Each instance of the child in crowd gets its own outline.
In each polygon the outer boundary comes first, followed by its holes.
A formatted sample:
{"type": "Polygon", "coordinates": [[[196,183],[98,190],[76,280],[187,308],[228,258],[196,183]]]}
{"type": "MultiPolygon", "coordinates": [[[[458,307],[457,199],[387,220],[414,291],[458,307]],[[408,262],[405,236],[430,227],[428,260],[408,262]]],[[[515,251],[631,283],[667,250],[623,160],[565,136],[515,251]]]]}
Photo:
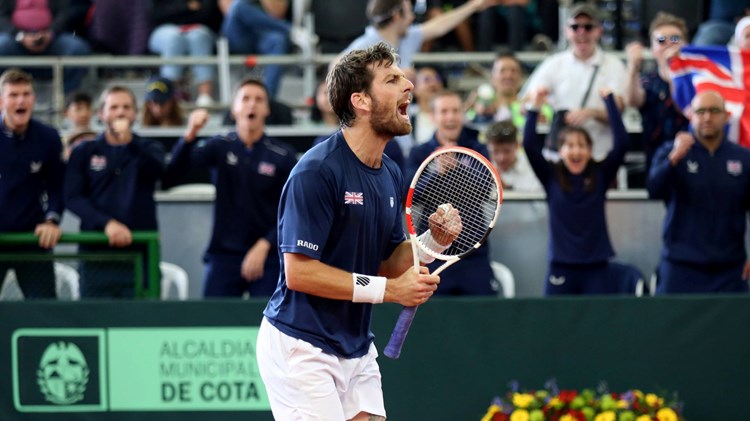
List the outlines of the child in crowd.
{"type": "Polygon", "coordinates": [[[91,122],[93,115],[93,102],[92,98],[88,93],[81,91],[75,91],[66,98],[64,106],[64,115],[71,131],[84,131],[82,130],[94,131],[91,127],[91,122]]]}

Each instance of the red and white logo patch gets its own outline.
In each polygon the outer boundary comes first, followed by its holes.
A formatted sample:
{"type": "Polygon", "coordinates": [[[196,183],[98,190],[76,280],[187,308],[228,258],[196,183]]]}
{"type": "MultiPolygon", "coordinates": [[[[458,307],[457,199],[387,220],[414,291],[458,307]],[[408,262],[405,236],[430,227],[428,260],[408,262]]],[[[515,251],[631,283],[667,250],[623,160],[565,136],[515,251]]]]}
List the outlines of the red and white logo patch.
{"type": "Polygon", "coordinates": [[[742,162],[737,160],[728,160],[727,163],[727,172],[731,175],[737,176],[741,174],[742,174],[742,162]]]}
{"type": "Polygon", "coordinates": [[[90,162],[90,166],[91,170],[96,171],[100,171],[104,170],[107,166],[107,160],[105,156],[96,155],[92,155],[90,162]]]}
{"type": "Polygon", "coordinates": [[[267,162],[260,162],[258,166],[258,172],[259,174],[267,176],[272,177],[275,175],[276,168],[275,164],[267,162]]]}

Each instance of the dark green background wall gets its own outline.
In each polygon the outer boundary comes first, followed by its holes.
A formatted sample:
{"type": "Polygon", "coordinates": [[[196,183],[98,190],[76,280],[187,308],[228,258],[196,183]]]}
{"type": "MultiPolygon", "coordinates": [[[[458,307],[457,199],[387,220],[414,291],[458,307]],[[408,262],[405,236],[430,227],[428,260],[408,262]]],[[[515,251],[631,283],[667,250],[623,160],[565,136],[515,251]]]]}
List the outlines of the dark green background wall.
{"type": "MultiPolygon", "coordinates": [[[[614,392],[636,387],[648,391],[678,391],[685,404],[685,416],[690,420],[716,420],[747,419],[745,401],[750,394],[750,298],[746,296],[714,296],[710,297],[514,299],[435,299],[420,308],[400,360],[380,358],[389,420],[479,420],[494,396],[505,392],[514,380],[529,388],[539,388],[553,376],[562,388],[595,387],[604,380],[614,392]]],[[[0,303],[0,412],[2,420],[60,420],[60,414],[17,414],[13,408],[11,383],[11,335],[16,329],[46,327],[221,326],[257,325],[264,301],[229,301],[187,302],[52,302],[0,303]]],[[[270,413],[160,413],[111,413],[65,414],[64,419],[117,420],[187,420],[271,420],[270,413]]],[[[399,310],[397,305],[376,306],[374,327],[378,349],[383,349],[399,310]]]]}

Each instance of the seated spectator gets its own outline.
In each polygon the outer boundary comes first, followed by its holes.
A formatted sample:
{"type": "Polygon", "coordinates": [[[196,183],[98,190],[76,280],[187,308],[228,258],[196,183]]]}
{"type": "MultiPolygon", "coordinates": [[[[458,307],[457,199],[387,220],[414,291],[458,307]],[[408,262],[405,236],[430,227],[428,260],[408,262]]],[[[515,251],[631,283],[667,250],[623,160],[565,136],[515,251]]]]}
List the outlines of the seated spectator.
{"type": "MultiPolygon", "coordinates": [[[[186,56],[197,57],[205,57],[213,55],[216,38],[216,32],[220,28],[222,16],[216,0],[152,0],[150,6],[152,31],[149,40],[149,49],[165,58],[186,56]]],[[[206,64],[192,66],[192,78],[197,87],[197,93],[196,106],[205,107],[213,105],[213,85],[215,77],[215,65],[206,64]]],[[[171,64],[162,66],[160,72],[161,76],[181,85],[186,85],[183,73],[184,66],[171,64]]]]}
{"type": "Polygon", "coordinates": [[[153,77],[148,80],[147,88],[144,100],[145,101],[142,116],[141,123],[143,127],[167,127],[182,126],[185,122],[183,111],[181,106],[175,95],[174,83],[169,79],[161,77],[153,77]]]}
{"type": "MultiPolygon", "coordinates": [[[[462,51],[475,51],[475,46],[474,37],[471,20],[470,16],[456,25],[453,29],[453,33],[458,42],[458,45],[462,51]]],[[[427,0],[427,7],[426,18],[427,20],[436,18],[466,3],[467,0],[427,0]]],[[[422,46],[422,52],[428,52],[432,50],[432,41],[425,41],[422,46]]]]}
{"type": "Polygon", "coordinates": [[[532,169],[525,154],[521,149],[518,141],[519,133],[515,125],[509,119],[491,124],[487,129],[485,133],[486,142],[490,157],[493,164],[500,176],[502,184],[504,190],[522,192],[543,192],[543,189],[532,169]]]}
{"type": "Polygon", "coordinates": [[[536,130],[538,110],[546,102],[547,88],[539,88],[529,93],[531,105],[523,134],[523,144],[530,163],[545,190],[549,213],[549,231],[548,270],[545,281],[545,295],[596,294],[606,294],[622,292],[621,284],[610,281],[608,266],[614,252],[608,233],[605,209],[606,193],[624,159],[629,139],[612,92],[607,89],[600,90],[600,96],[605,102],[614,138],[614,145],[602,162],[593,157],[593,141],[587,130],[579,126],[570,126],[562,129],[557,139],[560,158],[559,162],[548,162],[543,155],[544,138],[536,130]]]}
{"type": "MultiPolygon", "coordinates": [[[[474,130],[464,126],[464,116],[462,99],[458,93],[449,91],[444,91],[437,94],[433,100],[432,108],[433,118],[437,128],[433,136],[428,142],[415,146],[410,152],[406,166],[405,177],[406,189],[423,161],[438,148],[449,146],[460,146],[472,149],[489,158],[487,148],[478,141],[478,133],[474,130]]],[[[494,276],[489,263],[489,244],[485,244],[474,252],[448,268],[440,274],[441,282],[435,294],[444,295],[496,295],[496,290],[494,276]]],[[[442,262],[436,261],[428,265],[431,272],[438,268],[442,262]]]]}
{"type": "Polygon", "coordinates": [[[295,150],[290,146],[265,135],[265,119],[270,113],[268,95],[262,82],[250,78],[243,81],[235,93],[231,111],[235,118],[235,128],[231,133],[196,142],[200,131],[208,121],[208,113],[200,108],[191,113],[185,133],[173,149],[168,169],[171,178],[177,180],[195,166],[211,167],[216,193],[212,237],[205,254],[206,270],[203,293],[204,297],[241,297],[246,291],[253,297],[270,297],[275,289],[279,276],[280,264],[277,249],[277,211],[282,190],[288,176],[296,162],[295,150]]]}
{"type": "Polygon", "coordinates": [[[91,121],[93,116],[92,97],[87,93],[83,91],[75,91],[66,97],[64,108],[64,115],[68,126],[71,131],[91,130],[91,121]]]}
{"type": "Polygon", "coordinates": [[[414,98],[409,110],[412,122],[412,136],[416,144],[424,143],[430,140],[436,129],[432,116],[431,104],[436,94],[445,89],[445,83],[443,78],[436,68],[428,66],[424,66],[419,68],[416,73],[413,92],[414,98]]]}
{"type": "MultiPolygon", "coordinates": [[[[227,39],[229,46],[230,53],[236,54],[281,55],[288,53],[290,42],[289,38],[292,25],[286,18],[289,6],[289,0],[232,0],[231,4],[226,12],[222,26],[222,33],[227,39]]],[[[271,99],[276,96],[284,69],[282,65],[265,65],[263,75],[264,82],[271,99]]]]}
{"type": "Polygon", "coordinates": [[[149,8],[150,0],[96,0],[91,8],[88,38],[96,51],[102,51],[117,55],[144,55],[148,53],[148,40],[151,33],[151,22],[149,14],[149,8]]]}
{"type": "Polygon", "coordinates": [[[693,39],[693,45],[701,46],[712,45],[725,45],[731,41],[735,30],[736,22],[741,18],[747,15],[750,10],[750,0],[710,0],[708,19],[698,25],[697,31],[693,39]]]}
{"type": "Polygon", "coordinates": [[[528,42],[532,42],[531,49],[550,52],[554,50],[559,30],[559,5],[557,0],[522,0],[513,5],[501,6],[490,8],[479,14],[476,25],[477,37],[477,48],[481,51],[492,51],[498,43],[506,44],[511,51],[522,51],[528,42]]]}
{"type": "Polygon", "coordinates": [[[481,12],[491,6],[502,4],[514,4],[516,0],[470,0],[449,12],[440,15],[421,24],[413,24],[415,17],[411,1],[407,0],[369,0],[367,12],[370,25],[365,29],[365,33],[350,44],[342,53],[346,53],[352,50],[365,48],[382,41],[386,42],[396,49],[400,57],[400,68],[405,69],[413,66],[413,56],[421,50],[423,42],[430,41],[441,37],[453,29],[462,22],[477,12],[481,12]]]}
{"type": "Polygon", "coordinates": [[[673,140],[677,132],[688,130],[688,121],[672,98],[671,91],[671,81],[668,59],[679,51],[680,47],[687,43],[687,27],[684,19],[660,11],[651,23],[649,31],[651,41],[650,50],[656,62],[656,69],[644,70],[643,46],[638,42],[629,43],[626,48],[627,60],[627,77],[624,92],[624,101],[626,105],[638,108],[642,119],[642,129],[641,137],[646,158],[646,174],[648,174],[654,153],[663,142],[673,140]]]}
{"type": "MultiPolygon", "coordinates": [[[[68,0],[28,1],[0,0],[0,27],[3,31],[0,35],[0,56],[77,56],[88,55],[92,52],[85,40],[68,32],[70,24],[67,13],[68,0]]],[[[63,71],[63,82],[64,92],[68,94],[79,88],[85,73],[85,69],[81,68],[66,66],[63,71]]],[[[34,68],[27,71],[39,78],[51,79],[51,73],[50,69],[34,68]]]]}
{"type": "MultiPolygon", "coordinates": [[[[32,118],[35,99],[31,75],[17,69],[9,69],[0,76],[0,202],[3,211],[0,220],[0,232],[32,232],[39,238],[38,245],[25,246],[13,245],[0,247],[0,253],[17,253],[21,252],[46,253],[56,245],[61,236],[59,225],[63,211],[62,185],[64,170],[60,137],[55,129],[32,118]]],[[[25,298],[55,298],[55,279],[52,261],[28,262],[16,262],[0,259],[0,287],[7,271],[14,268],[18,284],[25,298]]]]}
{"type": "Polygon", "coordinates": [[[582,126],[590,135],[593,140],[593,157],[597,160],[603,160],[612,148],[613,140],[608,114],[596,94],[601,88],[608,88],[614,93],[616,102],[621,106],[621,95],[626,77],[625,66],[617,56],[603,51],[598,44],[603,32],[598,9],[588,3],[575,3],[570,10],[570,14],[565,26],[565,36],[571,46],[567,50],[548,57],[535,69],[524,89],[528,92],[542,88],[547,90],[549,103],[556,112],[565,113],[564,121],[567,125],[582,126]]]}
{"type": "MultiPolygon", "coordinates": [[[[112,86],[102,92],[98,114],[105,130],[95,140],[82,143],[72,151],[65,175],[64,189],[66,207],[80,218],[80,231],[103,231],[109,240],[109,245],[81,245],[78,250],[103,254],[117,252],[132,252],[140,254],[145,263],[148,258],[148,247],[144,244],[133,244],[132,232],[137,230],[158,231],[154,193],[157,181],[161,179],[165,169],[164,152],[160,143],[140,137],[131,130],[136,119],[137,110],[135,94],[124,86],[112,86]]],[[[130,264],[116,264],[112,261],[87,261],[81,264],[81,298],[133,298],[135,293],[135,267],[130,264]]],[[[143,264],[146,283],[159,282],[159,279],[149,279],[143,264]]]]}
{"type": "MultiPolygon", "coordinates": [[[[472,122],[478,124],[484,124],[494,121],[511,120],[519,130],[525,125],[525,111],[522,106],[519,95],[523,80],[523,68],[521,63],[511,52],[500,52],[493,63],[491,74],[491,85],[483,85],[472,93],[467,101],[468,114],[472,122]]],[[[553,112],[549,105],[545,105],[540,116],[540,123],[547,123],[551,121],[553,112]]]]}

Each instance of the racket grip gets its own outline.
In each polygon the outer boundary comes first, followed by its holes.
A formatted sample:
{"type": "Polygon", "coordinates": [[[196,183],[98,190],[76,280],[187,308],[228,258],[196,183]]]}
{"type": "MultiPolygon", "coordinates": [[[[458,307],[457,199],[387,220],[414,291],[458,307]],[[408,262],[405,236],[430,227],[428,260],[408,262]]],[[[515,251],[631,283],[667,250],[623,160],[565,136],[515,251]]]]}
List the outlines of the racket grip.
{"type": "Polygon", "coordinates": [[[384,354],[391,359],[398,359],[400,355],[402,348],[418,307],[414,306],[415,307],[404,307],[400,314],[389,341],[384,350],[384,354]]]}

